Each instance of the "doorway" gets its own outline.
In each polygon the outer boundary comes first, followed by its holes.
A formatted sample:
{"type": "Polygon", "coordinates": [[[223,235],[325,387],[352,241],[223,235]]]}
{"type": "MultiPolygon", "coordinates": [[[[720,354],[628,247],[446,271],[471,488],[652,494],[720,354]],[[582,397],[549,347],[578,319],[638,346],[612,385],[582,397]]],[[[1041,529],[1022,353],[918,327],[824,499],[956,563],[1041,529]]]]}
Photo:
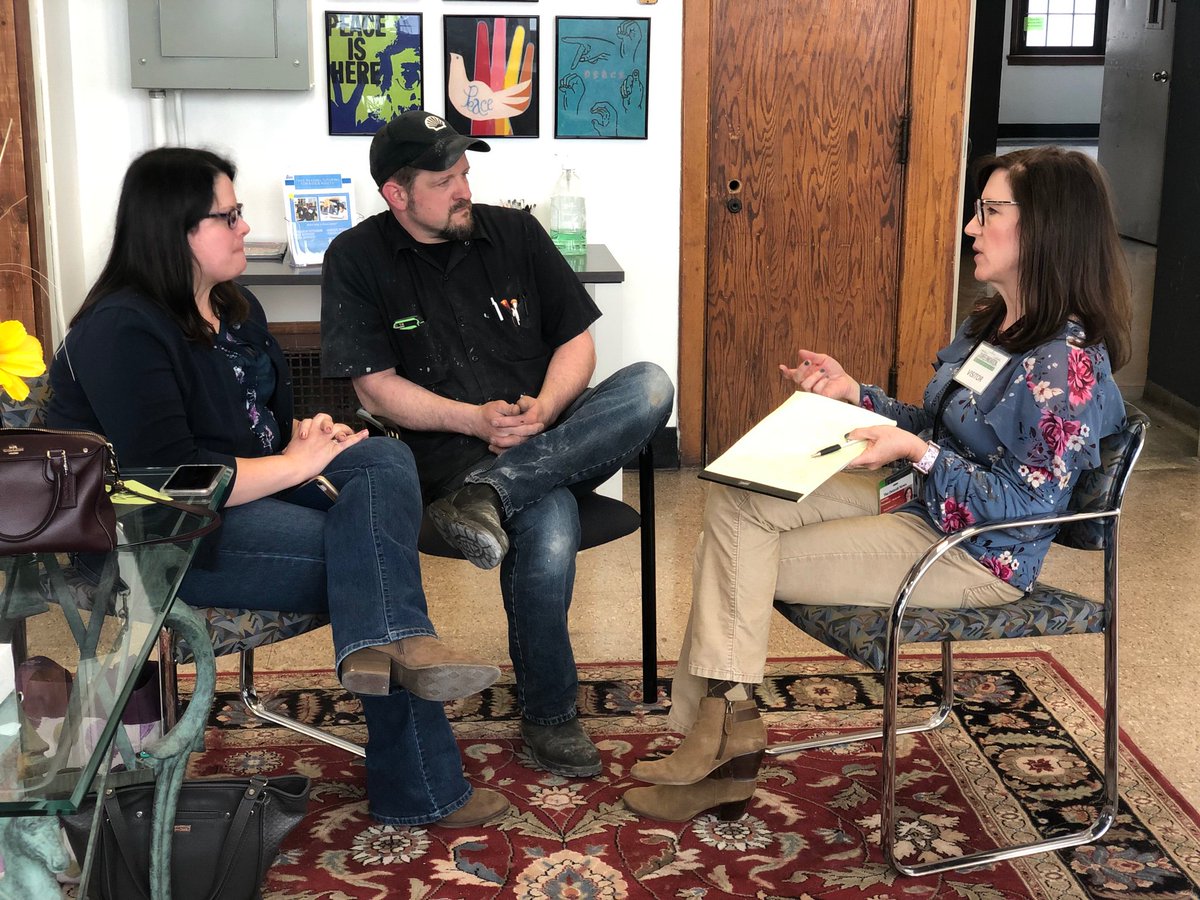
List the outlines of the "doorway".
{"type": "MultiPolygon", "coordinates": [[[[1109,4],[1104,66],[1014,66],[1008,58],[1012,36],[1012,0],[1000,5],[981,2],[976,4],[976,39],[968,132],[972,137],[971,162],[981,156],[1052,142],[1096,157],[1110,176],[1125,253],[1132,280],[1133,340],[1131,360],[1114,376],[1127,399],[1138,400],[1146,387],[1157,251],[1149,241],[1157,228],[1169,84],[1153,77],[1165,69],[1168,73],[1177,5],[1156,0],[1114,0],[1109,4]],[[994,148],[987,145],[988,134],[996,135],[994,148]]],[[[959,279],[955,323],[959,323],[990,289],[974,280],[969,254],[964,256],[959,279]]],[[[968,177],[964,223],[975,188],[968,177]]]]}

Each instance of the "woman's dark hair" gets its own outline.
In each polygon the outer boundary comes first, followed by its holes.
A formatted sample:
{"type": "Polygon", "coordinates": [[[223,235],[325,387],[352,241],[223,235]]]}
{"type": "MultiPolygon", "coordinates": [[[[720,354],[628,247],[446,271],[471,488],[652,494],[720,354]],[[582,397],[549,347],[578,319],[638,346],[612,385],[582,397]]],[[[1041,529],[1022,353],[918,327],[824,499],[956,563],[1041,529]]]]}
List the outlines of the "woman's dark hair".
{"type": "MultiPolygon", "coordinates": [[[[108,259],[72,321],[72,325],[100,299],[123,289],[134,288],[165,310],[176,321],[189,340],[212,342],[212,329],[198,311],[194,290],[194,258],[187,236],[211,212],[217,176],[224,174],[232,180],[237,170],[231,162],[207,150],[171,147],[151,150],[136,158],[126,171],[117,208],[114,236],[108,259]]],[[[249,305],[235,284],[226,281],[211,289],[213,311],[231,324],[245,320],[249,305]]]]}
{"type": "MultiPolygon", "coordinates": [[[[975,182],[981,196],[989,177],[996,171],[1006,171],[1014,200],[1019,203],[1019,296],[1023,316],[997,338],[998,345],[1011,352],[1023,352],[1058,336],[1067,318],[1077,318],[1086,333],[1085,346],[1105,343],[1114,371],[1128,361],[1130,350],[1130,283],[1106,178],[1098,165],[1086,154],[1051,146],[1017,151],[980,160],[975,182]]],[[[974,311],[968,333],[977,337],[1003,318],[1003,298],[998,296],[986,300],[974,311]]]]}

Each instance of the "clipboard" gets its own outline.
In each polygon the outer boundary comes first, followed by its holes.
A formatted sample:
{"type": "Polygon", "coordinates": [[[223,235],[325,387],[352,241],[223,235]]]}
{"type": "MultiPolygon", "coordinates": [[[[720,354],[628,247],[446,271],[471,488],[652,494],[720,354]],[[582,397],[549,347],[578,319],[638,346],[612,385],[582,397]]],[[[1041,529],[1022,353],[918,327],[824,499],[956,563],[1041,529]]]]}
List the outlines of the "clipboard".
{"type": "Polygon", "coordinates": [[[855,443],[823,456],[814,456],[820,449],[844,442],[844,435],[853,429],[873,425],[896,425],[895,421],[869,410],[815,394],[797,391],[698,474],[702,479],[795,502],[801,500],[862,453],[862,445],[855,443]]]}

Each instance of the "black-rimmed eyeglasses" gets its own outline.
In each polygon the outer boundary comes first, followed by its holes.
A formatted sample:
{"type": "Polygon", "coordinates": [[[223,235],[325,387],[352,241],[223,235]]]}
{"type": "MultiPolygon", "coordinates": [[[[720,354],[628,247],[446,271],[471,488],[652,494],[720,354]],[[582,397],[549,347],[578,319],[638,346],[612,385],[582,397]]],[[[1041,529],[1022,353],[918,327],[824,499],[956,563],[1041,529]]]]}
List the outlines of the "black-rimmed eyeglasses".
{"type": "Polygon", "coordinates": [[[215,212],[207,214],[202,218],[223,219],[231,230],[236,229],[242,218],[243,208],[243,204],[239,203],[233,208],[225,212],[215,212]]]}
{"type": "Polygon", "coordinates": [[[989,200],[981,198],[976,200],[974,204],[975,216],[977,221],[981,227],[985,225],[984,206],[1005,206],[1005,205],[1018,206],[1021,204],[1017,201],[1011,200],[989,200]]]}

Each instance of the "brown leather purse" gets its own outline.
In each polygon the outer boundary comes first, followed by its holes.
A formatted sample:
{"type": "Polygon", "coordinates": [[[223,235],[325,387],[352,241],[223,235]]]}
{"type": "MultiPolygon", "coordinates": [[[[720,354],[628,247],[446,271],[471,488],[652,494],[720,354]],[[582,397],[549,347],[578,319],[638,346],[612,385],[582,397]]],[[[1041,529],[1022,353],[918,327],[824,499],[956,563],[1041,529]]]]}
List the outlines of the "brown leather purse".
{"type": "Polygon", "coordinates": [[[104,437],[93,432],[31,428],[0,429],[0,557],[39,552],[109,552],[117,547],[116,517],[109,491],[124,490],[157,504],[195,515],[203,524],[187,533],[147,539],[120,545],[125,548],[168,542],[181,543],[207,535],[220,526],[220,515],[205,506],[172,501],[136,491],[120,481],[114,450],[104,437]]]}
{"type": "Polygon", "coordinates": [[[39,552],[106,552],[115,548],[117,542],[115,513],[107,489],[117,482],[117,469],[114,452],[103,436],[91,432],[30,428],[0,429],[0,556],[39,552]]]}

